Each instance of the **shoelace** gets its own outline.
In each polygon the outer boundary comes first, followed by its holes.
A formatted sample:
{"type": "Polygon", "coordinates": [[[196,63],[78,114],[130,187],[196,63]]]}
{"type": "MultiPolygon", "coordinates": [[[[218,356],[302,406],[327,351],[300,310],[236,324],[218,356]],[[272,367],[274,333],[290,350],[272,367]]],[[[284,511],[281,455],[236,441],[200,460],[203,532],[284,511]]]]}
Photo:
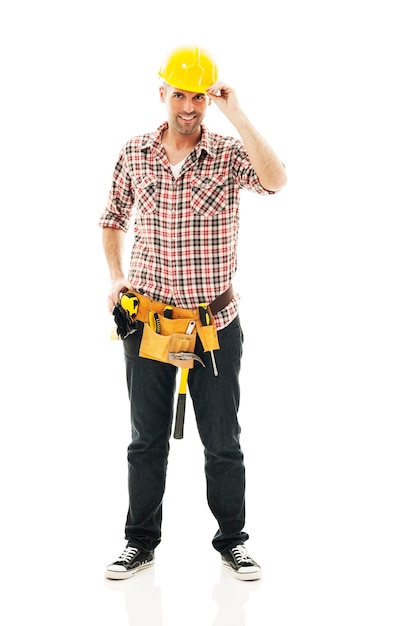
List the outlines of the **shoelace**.
{"type": "Polygon", "coordinates": [[[231,549],[232,552],[238,564],[246,563],[250,564],[254,563],[248,552],[246,548],[242,545],[239,545],[231,549]]]}
{"type": "Polygon", "coordinates": [[[131,547],[126,547],[123,551],[118,560],[119,561],[126,563],[127,563],[134,558],[133,557],[137,554],[138,550],[137,548],[131,547]]]}

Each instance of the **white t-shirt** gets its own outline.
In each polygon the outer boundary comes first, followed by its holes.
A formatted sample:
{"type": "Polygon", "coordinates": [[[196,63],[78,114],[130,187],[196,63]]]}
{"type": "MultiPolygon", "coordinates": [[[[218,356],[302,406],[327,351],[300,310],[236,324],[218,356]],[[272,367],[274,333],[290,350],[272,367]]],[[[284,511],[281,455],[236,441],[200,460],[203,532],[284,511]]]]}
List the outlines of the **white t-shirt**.
{"type": "Polygon", "coordinates": [[[179,176],[179,174],[182,167],[186,159],[186,156],[183,160],[178,163],[174,165],[171,164],[172,171],[175,178],[176,180],[179,176]]]}

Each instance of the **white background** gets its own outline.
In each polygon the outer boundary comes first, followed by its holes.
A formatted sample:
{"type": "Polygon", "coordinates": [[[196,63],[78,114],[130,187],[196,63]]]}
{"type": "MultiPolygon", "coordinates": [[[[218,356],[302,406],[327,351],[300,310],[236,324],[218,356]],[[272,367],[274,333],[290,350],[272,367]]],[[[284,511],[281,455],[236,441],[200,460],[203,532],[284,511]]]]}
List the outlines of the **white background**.
{"type": "MultiPolygon", "coordinates": [[[[1,609],[9,626],[36,620],[45,624],[174,626],[185,621],[203,626],[416,624],[416,342],[416,166],[415,25],[411,1],[329,1],[179,3],[164,1],[39,2],[14,2],[1,9],[1,315],[2,319],[1,452],[1,609]],[[130,136],[156,128],[166,117],[158,96],[157,69],[169,47],[196,41],[216,54],[222,80],[236,87],[242,107],[287,165],[289,182],[279,195],[266,198],[243,194],[237,287],[241,297],[241,317],[245,334],[241,420],[248,479],[248,547],[265,571],[261,583],[241,583],[223,574],[210,542],[216,528],[205,501],[203,455],[189,404],[184,441],[172,441],[164,515],[163,537],[154,569],[123,583],[104,582],[103,569],[122,550],[126,505],[126,448],[130,434],[121,344],[108,340],[113,322],[106,309],[108,279],[97,221],[105,205],[118,150],[130,136]]],[[[213,104],[205,120],[213,131],[236,134],[213,104]]]]}

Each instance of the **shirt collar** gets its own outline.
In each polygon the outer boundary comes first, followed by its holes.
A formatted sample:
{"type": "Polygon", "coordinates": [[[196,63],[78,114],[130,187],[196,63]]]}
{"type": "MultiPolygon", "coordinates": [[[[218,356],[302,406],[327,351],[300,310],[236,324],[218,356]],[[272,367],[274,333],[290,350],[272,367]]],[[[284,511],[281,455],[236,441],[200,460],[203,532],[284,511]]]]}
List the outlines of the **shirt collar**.
{"type": "MultiPolygon", "coordinates": [[[[200,141],[195,148],[197,156],[198,158],[204,150],[209,156],[213,157],[214,154],[213,141],[207,128],[204,124],[201,124],[202,133],[200,141]]],[[[150,134],[148,139],[142,146],[142,150],[152,146],[157,149],[160,149],[162,144],[162,134],[168,127],[168,122],[164,122],[154,132],[150,134]]]]}

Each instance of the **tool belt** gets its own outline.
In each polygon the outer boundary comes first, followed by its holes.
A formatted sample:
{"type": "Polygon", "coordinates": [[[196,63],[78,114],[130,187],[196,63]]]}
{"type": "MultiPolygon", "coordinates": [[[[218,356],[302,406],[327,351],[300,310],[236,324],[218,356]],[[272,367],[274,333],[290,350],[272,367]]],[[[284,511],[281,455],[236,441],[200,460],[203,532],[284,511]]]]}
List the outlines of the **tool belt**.
{"type": "Polygon", "coordinates": [[[195,359],[205,366],[202,361],[194,352],[197,333],[201,341],[204,352],[212,351],[220,349],[216,328],[214,322],[214,315],[230,303],[233,297],[233,287],[231,286],[208,306],[204,302],[194,309],[185,309],[172,306],[166,303],[159,302],[135,291],[129,291],[121,295],[120,302],[116,304],[113,311],[116,327],[112,334],[112,339],[124,339],[131,333],[136,331],[139,322],[143,322],[144,326],[139,352],[139,356],[175,365],[181,368],[193,368],[195,359]]]}
{"type": "Polygon", "coordinates": [[[174,439],[183,439],[187,381],[189,369],[193,368],[195,359],[205,367],[201,358],[194,352],[197,333],[205,352],[210,351],[212,360],[214,376],[218,375],[214,351],[220,349],[216,328],[214,322],[214,315],[228,305],[234,297],[233,287],[231,286],[210,304],[200,303],[197,309],[183,309],[153,300],[135,291],[129,291],[121,295],[120,300],[113,309],[116,326],[112,339],[124,339],[137,330],[139,324],[143,323],[143,333],[139,349],[139,356],[171,364],[181,368],[181,378],[178,397],[174,433],[174,439]]]}

